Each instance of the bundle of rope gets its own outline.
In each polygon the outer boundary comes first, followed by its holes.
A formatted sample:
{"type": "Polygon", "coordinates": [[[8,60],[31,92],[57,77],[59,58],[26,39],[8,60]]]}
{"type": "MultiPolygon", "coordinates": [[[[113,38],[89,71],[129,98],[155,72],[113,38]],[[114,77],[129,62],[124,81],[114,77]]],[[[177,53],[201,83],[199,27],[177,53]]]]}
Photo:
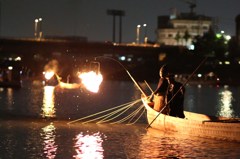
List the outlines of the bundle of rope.
{"type": "Polygon", "coordinates": [[[139,107],[139,104],[137,103],[141,102],[141,99],[136,99],[138,100],[133,101],[123,104],[114,107],[106,110],[89,115],[72,121],[67,123],[70,124],[80,121],[81,121],[82,124],[91,123],[89,122],[94,122],[98,124],[105,123],[115,124],[126,123],[127,125],[131,125],[136,123],[141,117],[144,114],[145,110],[145,109],[142,103],[139,107]]]}

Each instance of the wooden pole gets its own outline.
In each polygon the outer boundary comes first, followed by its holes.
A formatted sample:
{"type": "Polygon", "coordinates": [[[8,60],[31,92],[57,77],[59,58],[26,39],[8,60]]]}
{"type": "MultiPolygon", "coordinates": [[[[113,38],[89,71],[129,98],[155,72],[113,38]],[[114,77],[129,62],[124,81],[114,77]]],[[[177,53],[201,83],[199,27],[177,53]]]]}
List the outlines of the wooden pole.
{"type": "Polygon", "coordinates": [[[142,88],[139,84],[133,77],[123,64],[118,61],[115,59],[111,57],[103,56],[97,56],[99,57],[95,57],[95,59],[100,58],[104,58],[109,59],[116,62],[122,66],[129,76],[134,83],[140,91],[144,96],[145,97],[147,97],[146,93],[144,92],[142,88]]]}

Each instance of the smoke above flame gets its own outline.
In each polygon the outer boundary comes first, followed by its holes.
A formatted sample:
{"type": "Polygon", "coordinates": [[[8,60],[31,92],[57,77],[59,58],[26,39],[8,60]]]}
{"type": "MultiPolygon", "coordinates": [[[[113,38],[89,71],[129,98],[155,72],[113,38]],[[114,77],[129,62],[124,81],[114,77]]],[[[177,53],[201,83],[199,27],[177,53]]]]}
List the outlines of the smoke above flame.
{"type": "Polygon", "coordinates": [[[92,92],[97,93],[99,89],[99,87],[101,83],[103,80],[103,78],[101,74],[99,73],[97,74],[96,72],[92,71],[88,72],[86,72],[80,73],[78,77],[82,80],[82,84],[84,85],[86,89],[92,92]]]}
{"type": "Polygon", "coordinates": [[[44,70],[45,74],[48,72],[51,73],[49,72],[57,73],[59,69],[57,68],[59,68],[59,64],[57,60],[54,59],[50,61],[44,66],[44,70]]]}

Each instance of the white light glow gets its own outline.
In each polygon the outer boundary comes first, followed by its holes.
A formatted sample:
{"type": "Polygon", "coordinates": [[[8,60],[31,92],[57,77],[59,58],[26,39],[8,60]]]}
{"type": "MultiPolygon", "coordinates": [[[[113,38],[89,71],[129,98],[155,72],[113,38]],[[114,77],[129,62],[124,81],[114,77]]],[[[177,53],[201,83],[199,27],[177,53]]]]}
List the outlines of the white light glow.
{"type": "Polygon", "coordinates": [[[21,61],[21,57],[17,57],[13,60],[17,61],[21,61]]]}
{"type": "Polygon", "coordinates": [[[122,56],[119,58],[121,61],[125,61],[126,59],[126,57],[125,56],[122,56]]]}
{"type": "Polygon", "coordinates": [[[231,63],[228,61],[223,62],[227,65],[229,65],[231,63]]]}
{"type": "Polygon", "coordinates": [[[231,36],[230,35],[226,35],[225,37],[227,41],[228,39],[228,42],[231,38],[231,36]]]}
{"type": "Polygon", "coordinates": [[[220,107],[221,105],[219,113],[220,116],[229,117],[233,117],[232,103],[233,99],[232,92],[226,89],[227,90],[224,90],[219,93],[220,99],[220,107]]]}

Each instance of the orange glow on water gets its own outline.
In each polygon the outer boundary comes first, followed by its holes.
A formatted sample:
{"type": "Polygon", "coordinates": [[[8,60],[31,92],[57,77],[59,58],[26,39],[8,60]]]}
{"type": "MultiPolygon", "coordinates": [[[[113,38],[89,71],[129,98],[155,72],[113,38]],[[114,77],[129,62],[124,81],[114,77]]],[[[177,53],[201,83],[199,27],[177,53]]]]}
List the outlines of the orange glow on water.
{"type": "Polygon", "coordinates": [[[101,74],[99,72],[98,74],[92,71],[88,72],[84,72],[79,74],[79,77],[82,81],[82,83],[86,88],[87,89],[92,92],[97,93],[99,89],[99,87],[101,83],[103,80],[103,78],[101,74]]]}
{"type": "Polygon", "coordinates": [[[54,91],[55,87],[51,86],[45,86],[44,88],[43,105],[42,109],[43,113],[42,112],[42,117],[54,117],[57,115],[55,114],[54,99],[55,98],[54,91]]]}

